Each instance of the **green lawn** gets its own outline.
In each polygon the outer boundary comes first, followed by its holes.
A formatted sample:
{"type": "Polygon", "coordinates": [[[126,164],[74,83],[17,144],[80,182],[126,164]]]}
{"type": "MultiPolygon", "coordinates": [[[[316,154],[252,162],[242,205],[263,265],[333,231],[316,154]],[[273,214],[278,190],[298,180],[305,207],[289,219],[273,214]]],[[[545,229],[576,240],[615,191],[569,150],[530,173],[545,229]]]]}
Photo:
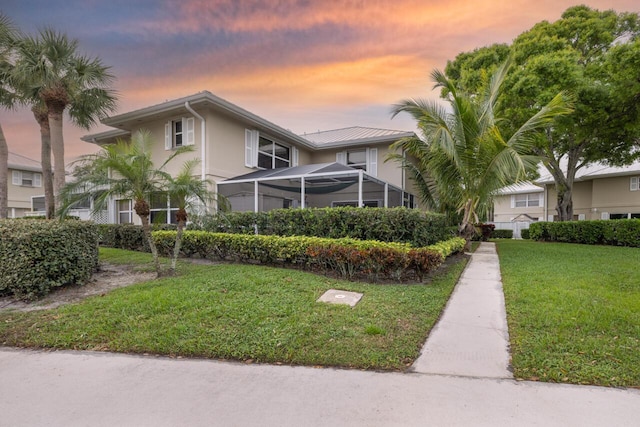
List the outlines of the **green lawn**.
{"type": "MultiPolygon", "coordinates": [[[[105,296],[91,298],[79,303],[44,312],[0,314],[0,343],[11,346],[97,350],[254,361],[260,362],[400,370],[406,368],[417,356],[428,333],[438,318],[464,266],[463,261],[450,267],[425,285],[377,285],[340,281],[296,270],[234,264],[206,265],[179,264],[179,277],[160,279],[116,290],[105,296]],[[315,302],[329,288],[362,292],[365,296],[355,308],[315,302]]],[[[101,251],[101,260],[113,263],[149,263],[150,255],[111,249],[101,251]]]]}
{"type": "Polygon", "coordinates": [[[501,240],[497,242],[501,266],[515,374],[517,378],[569,383],[640,387],[640,249],[632,248],[523,241],[501,240]]]}

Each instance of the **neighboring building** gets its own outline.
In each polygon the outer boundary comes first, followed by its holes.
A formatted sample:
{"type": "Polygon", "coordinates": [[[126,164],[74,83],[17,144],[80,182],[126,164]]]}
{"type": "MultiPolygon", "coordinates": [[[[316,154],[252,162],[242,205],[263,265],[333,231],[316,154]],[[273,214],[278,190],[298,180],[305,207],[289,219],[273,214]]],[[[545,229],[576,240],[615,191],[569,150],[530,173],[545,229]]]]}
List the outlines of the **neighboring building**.
{"type": "MultiPolygon", "coordinates": [[[[189,159],[198,159],[201,165],[199,175],[215,183],[214,190],[227,197],[234,210],[264,211],[284,207],[363,206],[415,206],[410,184],[398,163],[384,161],[389,151],[389,146],[400,138],[414,136],[412,132],[357,127],[300,135],[295,134],[208,92],[204,92],[107,118],[101,122],[116,129],[83,137],[84,141],[102,145],[115,142],[119,138],[127,139],[139,129],[148,129],[157,143],[152,149],[152,157],[155,164],[162,164],[169,153],[177,147],[191,145],[195,152],[185,154],[168,165],[168,173],[177,173],[183,162],[189,159]]],[[[106,214],[111,222],[132,222],[136,220],[130,200],[113,200],[106,214]]],[[[170,221],[174,208],[164,200],[157,200],[152,208],[152,216],[170,221]]]]}
{"type": "MultiPolygon", "coordinates": [[[[628,166],[618,167],[595,164],[582,168],[577,172],[572,193],[574,220],[640,218],[640,161],[628,166]]],[[[498,228],[510,228],[515,230],[517,223],[528,223],[538,221],[558,221],[558,216],[556,211],[557,195],[553,178],[545,169],[541,169],[541,177],[533,183],[525,183],[504,188],[494,198],[494,206],[493,219],[498,228]]],[[[517,227],[529,228],[521,224],[517,227]]]]}
{"type": "MultiPolygon", "coordinates": [[[[42,196],[44,201],[42,182],[42,170],[40,162],[18,154],[9,151],[8,162],[8,195],[7,199],[8,213],[8,218],[16,218],[25,216],[27,213],[32,211],[32,199],[42,196]]],[[[44,203],[41,208],[44,212],[44,203]]]]}

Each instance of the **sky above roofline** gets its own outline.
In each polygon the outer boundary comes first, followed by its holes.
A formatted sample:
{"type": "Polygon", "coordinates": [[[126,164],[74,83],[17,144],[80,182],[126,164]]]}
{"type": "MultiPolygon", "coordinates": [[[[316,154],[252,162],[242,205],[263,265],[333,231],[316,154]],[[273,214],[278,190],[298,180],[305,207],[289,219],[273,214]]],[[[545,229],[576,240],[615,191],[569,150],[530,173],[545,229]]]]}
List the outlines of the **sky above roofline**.
{"type": "MultiPolygon", "coordinates": [[[[32,34],[40,28],[51,27],[79,40],[80,52],[101,58],[117,77],[116,88],[120,96],[118,114],[207,90],[257,115],[297,134],[356,126],[415,131],[413,120],[402,115],[392,119],[390,113],[393,104],[403,99],[420,97],[437,98],[428,76],[435,67],[441,69],[459,53],[494,43],[508,43],[541,20],[555,21],[568,7],[581,3],[599,9],[640,12],[638,0],[586,0],[579,2],[560,0],[480,0],[473,2],[458,0],[383,0],[366,2],[359,0],[310,1],[306,0],[110,0],[3,0],[0,9],[22,30],[32,34]]],[[[1,112],[1,123],[11,151],[35,158],[40,156],[39,130],[28,109],[1,112]]],[[[87,130],[78,129],[65,122],[65,140],[68,159],[98,150],[95,145],[80,141],[82,135],[108,130],[104,125],[87,130]]]]}

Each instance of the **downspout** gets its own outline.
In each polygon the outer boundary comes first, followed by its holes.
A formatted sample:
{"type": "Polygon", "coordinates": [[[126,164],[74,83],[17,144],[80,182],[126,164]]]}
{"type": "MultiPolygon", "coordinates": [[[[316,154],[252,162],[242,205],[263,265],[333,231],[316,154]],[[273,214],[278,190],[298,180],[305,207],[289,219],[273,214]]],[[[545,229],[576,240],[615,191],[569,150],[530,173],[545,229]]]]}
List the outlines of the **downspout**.
{"type": "Polygon", "coordinates": [[[205,133],[206,123],[204,118],[194,110],[193,110],[188,101],[185,101],[185,108],[193,115],[201,121],[201,180],[204,181],[206,180],[206,158],[205,137],[205,133]]]}

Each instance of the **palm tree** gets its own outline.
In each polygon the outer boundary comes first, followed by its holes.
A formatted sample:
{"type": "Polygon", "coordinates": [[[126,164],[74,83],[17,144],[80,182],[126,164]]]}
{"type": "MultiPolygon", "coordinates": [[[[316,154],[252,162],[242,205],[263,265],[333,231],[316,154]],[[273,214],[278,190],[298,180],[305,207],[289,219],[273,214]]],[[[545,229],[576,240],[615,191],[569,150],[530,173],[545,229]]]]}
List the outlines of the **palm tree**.
{"type": "Polygon", "coordinates": [[[170,274],[175,274],[176,265],[181,246],[183,233],[188,218],[187,209],[202,209],[215,200],[214,193],[209,190],[211,182],[207,180],[202,180],[194,175],[194,170],[200,161],[197,160],[189,160],[184,163],[182,170],[175,178],[168,175],[165,190],[171,202],[178,206],[178,210],[176,214],[177,226],[176,241],[174,247],[170,270],[170,274]]]}
{"type": "Polygon", "coordinates": [[[48,118],[48,112],[45,106],[41,102],[33,105],[31,109],[35,119],[40,128],[41,138],[41,161],[45,202],[45,215],[46,219],[52,219],[55,215],[55,199],[53,185],[53,175],[51,159],[51,136],[48,118]]]}
{"type": "MultiPolygon", "coordinates": [[[[393,116],[406,111],[413,116],[424,139],[414,138],[403,139],[394,144],[394,148],[405,151],[415,162],[403,161],[403,166],[411,172],[414,177],[421,178],[417,183],[423,199],[432,205],[453,206],[462,216],[458,231],[469,242],[475,232],[474,225],[479,219],[479,213],[490,206],[492,196],[498,189],[525,179],[528,171],[536,167],[539,158],[530,155],[540,130],[551,123],[554,117],[570,112],[564,94],[560,93],[507,139],[503,136],[498,126],[499,119],[496,115],[496,105],[502,84],[509,64],[509,60],[498,68],[480,96],[473,97],[458,90],[441,71],[436,70],[431,74],[437,88],[443,89],[449,109],[435,102],[422,100],[405,100],[394,106],[393,116]]],[[[402,156],[391,157],[402,162],[402,156]]]]}
{"type": "MultiPolygon", "coordinates": [[[[58,195],[65,183],[65,172],[63,125],[63,114],[67,109],[73,122],[80,127],[87,129],[102,117],[115,110],[116,94],[110,87],[114,77],[98,58],[91,58],[77,54],[78,41],[69,39],[66,35],[50,29],[39,31],[39,37],[23,37],[17,45],[18,54],[14,69],[14,77],[24,101],[34,106],[42,105],[46,108],[50,137],[51,148],[54,160],[54,193],[58,195]]],[[[44,124],[36,117],[39,123],[44,124]]]]}
{"type": "Polygon", "coordinates": [[[75,181],[66,185],[61,192],[61,208],[59,213],[62,218],[74,204],[90,196],[94,202],[94,213],[104,210],[111,198],[131,199],[134,203],[134,210],[141,220],[144,234],[152,253],[157,275],[161,275],[157,249],[151,235],[151,227],[149,222],[150,210],[150,199],[153,194],[162,193],[165,189],[165,184],[171,176],[162,169],[178,155],[193,149],[189,146],[175,150],[159,168],[154,167],[151,157],[151,149],[152,139],[149,131],[137,131],[130,141],[119,140],[116,144],[106,146],[98,153],[84,156],[76,162],[76,168],[74,172],[75,181]]]}
{"type": "MultiPolygon", "coordinates": [[[[8,17],[0,12],[0,106],[10,109],[15,105],[15,96],[11,88],[10,81],[12,66],[10,60],[15,44],[16,31],[8,17]]],[[[0,219],[7,218],[8,210],[8,146],[0,123],[0,219]]]]}

